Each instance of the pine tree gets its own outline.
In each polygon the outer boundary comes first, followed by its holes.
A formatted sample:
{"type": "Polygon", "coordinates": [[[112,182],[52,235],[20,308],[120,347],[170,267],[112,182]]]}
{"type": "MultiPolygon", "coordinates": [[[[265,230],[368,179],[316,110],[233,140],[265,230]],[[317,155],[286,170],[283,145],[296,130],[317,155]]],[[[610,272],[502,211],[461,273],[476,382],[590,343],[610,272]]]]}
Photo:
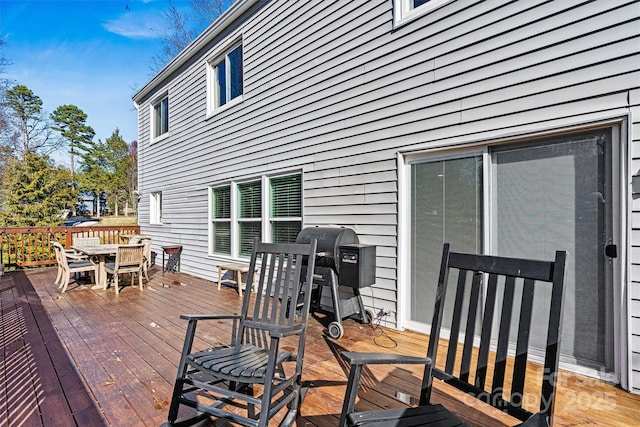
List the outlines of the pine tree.
{"type": "Polygon", "coordinates": [[[3,207],[0,211],[0,225],[5,226],[23,227],[59,225],[62,221],[60,215],[65,209],[69,209],[76,201],[73,196],[70,186],[70,170],[60,167],[56,168],[50,162],[48,158],[34,153],[26,152],[23,159],[14,158],[6,167],[2,176],[3,182],[2,193],[4,201],[3,207]]]}
{"type": "Polygon", "coordinates": [[[3,105],[6,119],[6,126],[3,131],[4,142],[20,154],[27,152],[39,152],[47,155],[60,146],[60,139],[56,138],[51,127],[51,121],[42,108],[43,101],[26,86],[18,84],[9,89],[5,93],[3,105]]]}
{"type": "MultiPolygon", "coordinates": [[[[51,118],[55,123],[54,130],[60,132],[61,136],[68,141],[70,154],[71,184],[71,188],[75,198],[76,187],[75,178],[75,155],[83,155],[90,151],[93,144],[93,139],[95,132],[92,127],[86,124],[87,115],[79,108],[73,105],[64,105],[59,107],[52,113],[51,118]]],[[[72,210],[75,216],[75,205],[72,210]]]]}

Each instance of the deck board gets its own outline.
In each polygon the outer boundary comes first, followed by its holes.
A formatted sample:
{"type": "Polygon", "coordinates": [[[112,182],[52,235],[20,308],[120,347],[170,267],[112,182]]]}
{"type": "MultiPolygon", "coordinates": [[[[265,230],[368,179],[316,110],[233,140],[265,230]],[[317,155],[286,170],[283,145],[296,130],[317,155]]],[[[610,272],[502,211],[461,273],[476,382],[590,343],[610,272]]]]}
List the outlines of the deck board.
{"type": "Polygon", "coordinates": [[[67,352],[47,315],[47,310],[25,274],[11,274],[2,276],[1,280],[3,361],[2,366],[2,410],[0,417],[0,425],[63,425],[60,420],[65,420],[66,425],[104,426],[106,424],[95,404],[95,400],[87,390],[75,367],[67,356],[67,352]]]}
{"type": "MultiPolygon", "coordinates": [[[[235,289],[227,287],[217,290],[217,284],[182,274],[164,273],[156,267],[151,272],[152,280],[142,293],[137,287],[125,286],[118,297],[112,290],[91,290],[89,286],[72,284],[66,293],[60,294],[54,285],[55,268],[41,268],[25,271],[18,271],[0,276],[3,358],[0,373],[0,425],[67,426],[156,426],[165,421],[186,325],[178,316],[183,313],[237,313],[242,305],[235,289]]],[[[348,368],[339,356],[341,351],[377,351],[424,355],[426,346],[425,336],[414,332],[374,329],[351,320],[344,321],[345,336],[337,342],[323,335],[325,316],[319,314],[310,319],[305,356],[304,380],[311,384],[296,425],[336,426],[341,408],[348,368]]],[[[556,409],[556,425],[635,425],[640,416],[640,396],[633,395],[599,381],[564,372],[560,379],[556,409]]],[[[357,408],[403,407],[403,403],[395,399],[395,389],[414,397],[419,389],[420,368],[406,366],[376,367],[363,371],[362,388],[357,408]]],[[[486,408],[463,406],[464,397],[437,387],[432,400],[455,406],[470,420],[480,426],[508,425],[501,413],[484,414],[486,408]]],[[[232,328],[227,322],[215,321],[200,325],[195,347],[202,348],[218,342],[227,342],[232,328]]]]}

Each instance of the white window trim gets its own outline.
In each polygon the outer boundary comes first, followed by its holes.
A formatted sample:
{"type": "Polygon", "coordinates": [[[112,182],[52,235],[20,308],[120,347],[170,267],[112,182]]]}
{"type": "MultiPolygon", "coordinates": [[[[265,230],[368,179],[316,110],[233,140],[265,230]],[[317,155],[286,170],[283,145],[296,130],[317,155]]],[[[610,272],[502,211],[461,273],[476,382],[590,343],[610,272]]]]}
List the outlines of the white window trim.
{"type": "Polygon", "coordinates": [[[444,5],[452,1],[453,0],[431,0],[425,4],[415,8],[411,7],[411,0],[394,0],[394,27],[398,27],[414,20],[419,17],[444,5]]]}
{"type": "MultiPolygon", "coordinates": [[[[261,240],[264,242],[271,242],[272,225],[271,224],[274,219],[270,213],[270,179],[291,175],[299,174],[302,180],[303,174],[301,170],[294,170],[275,173],[271,175],[263,175],[246,179],[228,182],[222,182],[210,185],[208,189],[209,207],[208,221],[209,227],[209,231],[208,254],[217,258],[233,260],[245,260],[249,258],[240,255],[240,241],[239,224],[242,222],[251,222],[256,220],[239,218],[238,200],[239,196],[238,185],[250,182],[261,181],[262,198],[261,215],[260,219],[261,225],[261,240]],[[225,186],[230,186],[231,220],[230,218],[231,240],[230,244],[231,248],[230,255],[213,252],[212,248],[213,230],[212,226],[215,221],[213,218],[212,193],[213,189],[225,186]]],[[[300,221],[302,229],[304,227],[303,216],[303,211],[300,217],[278,217],[276,221],[300,221]]],[[[304,201],[304,189],[301,188],[300,198],[304,201]]]]}
{"type": "MultiPolygon", "coordinates": [[[[156,106],[166,98],[168,99],[169,95],[168,90],[156,98],[150,103],[149,111],[150,117],[150,127],[149,131],[151,144],[152,143],[158,142],[166,138],[170,135],[171,128],[169,125],[167,132],[161,134],[157,136],[155,135],[156,119],[155,114],[155,110],[156,106]]],[[[167,120],[169,122],[170,118],[169,116],[167,120]]],[[[169,111],[167,114],[169,115],[169,111]]]]}
{"type": "Polygon", "coordinates": [[[206,77],[207,91],[206,95],[207,111],[207,118],[215,115],[237,104],[241,103],[244,99],[244,89],[245,85],[244,78],[244,65],[245,55],[243,41],[243,37],[234,37],[230,42],[226,41],[215,49],[215,54],[206,60],[206,77]],[[216,64],[220,62],[226,55],[239,46],[242,46],[242,53],[243,71],[242,75],[243,83],[243,89],[242,94],[228,101],[223,106],[215,107],[215,84],[216,78],[214,70],[216,64]]]}

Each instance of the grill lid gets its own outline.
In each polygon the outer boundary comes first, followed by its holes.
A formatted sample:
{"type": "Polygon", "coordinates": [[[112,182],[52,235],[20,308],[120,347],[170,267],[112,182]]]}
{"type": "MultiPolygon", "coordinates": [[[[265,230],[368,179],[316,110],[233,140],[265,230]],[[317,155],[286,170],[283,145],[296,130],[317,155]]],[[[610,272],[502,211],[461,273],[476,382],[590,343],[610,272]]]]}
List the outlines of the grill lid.
{"type": "Polygon", "coordinates": [[[339,246],[359,243],[358,237],[353,229],[340,227],[306,227],[300,231],[296,239],[296,243],[308,244],[314,237],[317,241],[316,266],[329,267],[333,269],[339,274],[339,246]]]}

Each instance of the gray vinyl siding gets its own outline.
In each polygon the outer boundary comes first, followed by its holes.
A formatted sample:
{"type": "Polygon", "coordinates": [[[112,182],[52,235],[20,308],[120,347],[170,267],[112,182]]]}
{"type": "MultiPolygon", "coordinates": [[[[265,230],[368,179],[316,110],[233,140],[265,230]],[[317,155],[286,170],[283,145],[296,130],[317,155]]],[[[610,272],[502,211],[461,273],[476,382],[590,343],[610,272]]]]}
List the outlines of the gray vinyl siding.
{"type": "MultiPolygon", "coordinates": [[[[398,282],[399,175],[397,158],[400,151],[464,144],[545,131],[619,116],[630,122],[629,148],[632,175],[640,172],[640,7],[638,1],[598,0],[590,2],[573,0],[549,1],[457,0],[394,29],[392,0],[330,1],[262,1],[230,26],[242,29],[245,79],[243,101],[207,117],[206,60],[214,58],[212,48],[233,31],[229,30],[192,53],[171,75],[162,75],[135,95],[139,108],[140,221],[143,233],[153,236],[154,248],[161,256],[161,244],[183,244],[182,271],[213,280],[219,258],[208,255],[208,186],[280,171],[303,171],[304,224],[354,227],[362,243],[377,245],[376,285],[363,291],[365,306],[393,311],[386,324],[396,326],[398,291],[405,285],[398,282]],[[150,143],[150,102],[167,90],[169,94],[169,137],[150,143]],[[149,225],[148,193],[163,192],[163,225],[149,225]]],[[[640,390],[640,201],[629,194],[630,211],[629,274],[629,358],[633,369],[630,387],[640,390]]]]}

